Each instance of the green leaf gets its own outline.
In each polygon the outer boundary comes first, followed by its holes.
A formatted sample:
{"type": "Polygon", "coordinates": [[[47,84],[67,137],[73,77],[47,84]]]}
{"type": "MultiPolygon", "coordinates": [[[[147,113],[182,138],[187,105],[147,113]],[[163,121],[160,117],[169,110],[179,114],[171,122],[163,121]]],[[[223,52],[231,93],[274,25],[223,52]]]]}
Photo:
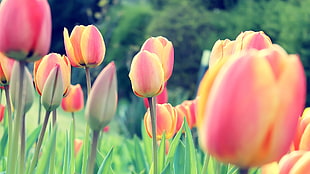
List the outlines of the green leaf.
{"type": "Polygon", "coordinates": [[[33,130],[27,138],[26,141],[26,154],[28,154],[32,146],[33,146],[37,139],[41,130],[42,126],[43,125],[39,125],[38,127],[33,130]]]}
{"type": "Polygon", "coordinates": [[[161,174],[173,174],[173,169],[171,164],[173,164],[169,162],[162,171],[161,174]]]}
{"type": "Polygon", "coordinates": [[[54,127],[54,128],[51,135],[50,134],[49,140],[46,144],[46,145],[42,152],[42,156],[41,156],[39,161],[38,164],[36,173],[39,174],[48,173],[49,168],[50,160],[51,153],[56,153],[53,151],[53,147],[55,147],[56,143],[56,141],[57,123],[54,127]]]}
{"type": "Polygon", "coordinates": [[[165,134],[164,134],[160,143],[157,154],[159,155],[157,155],[158,157],[158,170],[160,173],[163,169],[165,165],[165,159],[166,143],[165,134]]]}
{"type": "Polygon", "coordinates": [[[5,150],[6,148],[4,147],[7,147],[8,139],[8,129],[5,129],[0,142],[0,148],[1,146],[0,151],[0,157],[5,156],[5,150]]]}
{"type": "Polygon", "coordinates": [[[142,129],[141,127],[142,131],[142,137],[145,153],[146,158],[149,166],[151,165],[152,161],[152,140],[147,133],[145,127],[144,123],[141,124],[142,129]]]}
{"type": "Polygon", "coordinates": [[[185,168],[184,164],[185,160],[185,148],[184,144],[180,141],[179,145],[177,147],[175,152],[173,166],[174,164],[174,173],[177,174],[186,174],[188,173],[184,173],[184,168],[185,168]]]}
{"type": "Polygon", "coordinates": [[[150,168],[149,167],[146,161],[143,150],[142,149],[141,145],[138,138],[136,137],[138,136],[134,136],[134,154],[135,156],[134,160],[134,164],[136,171],[137,172],[146,171],[150,168]]]}
{"type": "Polygon", "coordinates": [[[166,160],[166,163],[171,162],[172,162],[173,158],[174,160],[175,153],[180,141],[180,138],[182,134],[183,129],[181,127],[180,129],[176,135],[173,139],[170,145],[168,153],[166,160]]]}
{"type": "Polygon", "coordinates": [[[106,156],[100,166],[97,174],[104,174],[111,173],[110,170],[111,172],[111,168],[110,168],[112,161],[112,156],[113,148],[111,148],[111,149],[106,156]]]}
{"type": "Polygon", "coordinates": [[[197,174],[197,163],[196,152],[196,148],[195,148],[192,136],[191,131],[186,121],[187,120],[184,120],[185,132],[185,146],[186,144],[185,151],[185,169],[185,173],[196,174],[197,174]]]}

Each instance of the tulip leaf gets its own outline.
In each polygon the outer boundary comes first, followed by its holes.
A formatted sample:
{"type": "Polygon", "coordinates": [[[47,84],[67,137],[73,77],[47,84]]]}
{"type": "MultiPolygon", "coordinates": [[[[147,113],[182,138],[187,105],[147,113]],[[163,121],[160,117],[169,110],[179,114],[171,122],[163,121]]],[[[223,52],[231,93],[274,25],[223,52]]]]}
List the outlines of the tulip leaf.
{"type": "Polygon", "coordinates": [[[2,137],[0,143],[0,148],[1,146],[0,151],[0,157],[5,156],[5,149],[7,149],[2,147],[8,147],[6,146],[8,142],[8,129],[5,129],[2,135],[2,137]]]}
{"type": "Polygon", "coordinates": [[[192,136],[191,131],[186,121],[187,120],[184,120],[185,134],[186,134],[185,139],[185,146],[186,144],[185,151],[185,162],[186,160],[185,167],[185,173],[196,174],[197,174],[197,164],[196,153],[196,149],[193,140],[192,136]]]}
{"type": "Polygon", "coordinates": [[[112,158],[113,148],[111,148],[111,149],[106,156],[100,166],[97,174],[101,174],[112,173],[110,172],[111,168],[110,167],[112,162],[112,158]]]}
{"type": "Polygon", "coordinates": [[[151,165],[152,161],[152,140],[148,135],[146,131],[145,125],[142,121],[142,129],[141,127],[143,143],[146,157],[147,159],[148,165],[151,165]]]}
{"type": "Polygon", "coordinates": [[[157,159],[158,166],[158,170],[160,173],[163,169],[165,164],[165,155],[166,145],[165,132],[161,140],[158,150],[157,155],[158,153],[158,161],[157,159]]]}
{"type": "Polygon", "coordinates": [[[175,155],[176,150],[179,144],[181,135],[182,135],[182,126],[176,135],[173,139],[170,145],[168,153],[166,160],[166,163],[171,162],[172,162],[173,159],[175,155]]]}
{"type": "Polygon", "coordinates": [[[51,153],[55,153],[55,151],[53,151],[53,146],[54,148],[56,144],[56,140],[57,124],[56,124],[53,129],[53,130],[45,147],[42,152],[42,157],[41,155],[40,159],[38,163],[36,174],[48,173],[49,169],[50,159],[51,153]]]}
{"type": "MultiPolygon", "coordinates": [[[[38,127],[33,130],[27,138],[26,143],[26,154],[28,154],[32,146],[33,146],[37,139],[41,130],[42,126],[43,125],[39,125],[38,127]]],[[[0,146],[3,147],[5,146],[0,146]]]]}
{"type": "Polygon", "coordinates": [[[174,154],[175,154],[174,157],[173,166],[174,164],[174,173],[177,174],[187,174],[185,173],[184,173],[184,169],[185,165],[184,167],[185,157],[185,147],[183,143],[183,142],[180,141],[179,145],[178,145],[174,154]]]}
{"type": "Polygon", "coordinates": [[[173,164],[169,162],[162,171],[161,174],[173,174],[173,169],[171,164],[173,164]]]}
{"type": "Polygon", "coordinates": [[[148,170],[149,166],[148,166],[142,149],[139,139],[138,139],[136,135],[134,138],[134,154],[135,156],[134,161],[134,165],[137,172],[139,172],[143,171],[148,170]]]}

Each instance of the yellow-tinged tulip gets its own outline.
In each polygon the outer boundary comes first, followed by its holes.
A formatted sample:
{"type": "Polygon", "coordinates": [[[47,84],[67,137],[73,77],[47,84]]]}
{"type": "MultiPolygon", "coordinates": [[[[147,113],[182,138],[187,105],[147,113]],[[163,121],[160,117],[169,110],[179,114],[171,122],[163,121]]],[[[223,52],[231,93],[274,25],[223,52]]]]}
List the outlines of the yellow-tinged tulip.
{"type": "Polygon", "coordinates": [[[228,39],[224,39],[226,40],[220,40],[216,41],[212,49],[210,54],[209,67],[212,67],[215,63],[216,62],[224,58],[231,56],[233,52],[234,48],[236,42],[235,41],[231,41],[228,39]]]}
{"type": "Polygon", "coordinates": [[[162,64],[164,72],[165,81],[167,81],[170,77],[172,73],[173,69],[174,59],[174,50],[171,40],[170,42],[167,38],[160,36],[156,37],[152,37],[146,40],[143,45],[141,49],[141,51],[144,50],[146,50],[152,53],[153,53],[157,54],[162,64]]]}
{"type": "Polygon", "coordinates": [[[193,100],[186,100],[184,101],[180,104],[175,107],[177,111],[177,127],[176,132],[178,132],[182,125],[184,120],[184,117],[186,117],[187,122],[190,129],[192,129],[195,125],[196,127],[196,107],[197,99],[193,100]]]}
{"type": "Polygon", "coordinates": [[[39,59],[48,53],[50,46],[52,26],[51,23],[51,14],[49,5],[47,0],[2,0],[0,7],[0,52],[5,53],[9,57],[13,58],[17,60],[22,60],[30,62],[35,61],[39,59]]]}
{"type": "Polygon", "coordinates": [[[198,118],[203,121],[199,127],[199,137],[202,148],[220,161],[237,165],[244,168],[261,165],[278,160],[288,151],[295,134],[299,117],[303,109],[305,101],[306,87],[305,75],[303,67],[297,55],[288,55],[279,45],[274,45],[268,48],[260,50],[252,49],[230,58],[220,69],[216,74],[208,74],[213,77],[210,82],[206,76],[201,82],[198,93],[199,98],[198,105],[198,118]]]}
{"type": "Polygon", "coordinates": [[[303,116],[299,118],[299,122],[297,131],[293,144],[292,150],[305,150],[310,151],[310,109],[309,107],[305,109],[302,115],[303,116]]]}
{"type": "Polygon", "coordinates": [[[64,111],[69,112],[76,112],[82,110],[84,106],[84,98],[83,91],[79,83],[75,85],[70,85],[69,91],[67,96],[62,99],[62,101],[61,106],[64,111]]]}
{"type": "Polygon", "coordinates": [[[280,171],[279,174],[304,174],[309,173],[310,169],[310,151],[294,151],[286,155],[281,159],[279,163],[279,167],[280,171]]]}
{"type": "MultiPolygon", "coordinates": [[[[170,105],[171,104],[165,103],[167,104],[156,104],[156,138],[157,140],[161,140],[164,133],[165,133],[165,138],[168,139],[169,139],[173,137],[175,133],[177,117],[175,108],[170,105]]],[[[144,116],[144,124],[147,132],[150,137],[152,137],[152,127],[150,114],[150,110],[148,107],[148,109],[144,116]]]]}
{"type": "Polygon", "coordinates": [[[95,81],[88,98],[85,109],[85,117],[88,122],[90,127],[94,130],[100,131],[104,127],[112,120],[116,111],[118,98],[117,93],[117,85],[116,68],[114,62],[111,62],[102,70],[95,81]]]}
{"type": "Polygon", "coordinates": [[[15,59],[11,59],[5,56],[4,54],[0,53],[0,86],[4,86],[9,84],[11,76],[11,72],[15,61],[13,60],[15,59]]]}
{"type": "Polygon", "coordinates": [[[42,58],[41,60],[35,62],[34,65],[34,71],[33,69],[35,86],[39,94],[42,95],[43,90],[47,79],[52,70],[55,66],[59,66],[61,73],[62,77],[61,78],[63,82],[63,88],[62,95],[66,95],[68,91],[69,85],[70,87],[71,70],[71,66],[67,57],[56,53],[50,53],[42,58]]]}
{"type": "Polygon", "coordinates": [[[25,68],[25,72],[23,77],[22,77],[20,77],[20,66],[18,61],[15,61],[14,65],[13,65],[10,83],[10,90],[9,90],[12,103],[13,107],[16,108],[18,107],[18,104],[20,100],[19,92],[20,88],[20,84],[21,78],[25,79],[23,80],[23,86],[24,86],[23,90],[25,90],[25,101],[23,111],[26,113],[31,107],[33,103],[34,99],[34,93],[32,76],[31,75],[27,68],[25,68]]]}
{"type": "Polygon", "coordinates": [[[144,97],[144,98],[156,96],[160,94],[163,90],[165,85],[164,76],[164,71],[161,64],[160,60],[157,55],[148,51],[144,50],[145,51],[141,51],[136,55],[135,56],[132,61],[130,70],[129,75],[130,81],[131,79],[132,88],[135,94],[140,97],[144,97]]]}
{"type": "Polygon", "coordinates": [[[69,38],[69,34],[68,31],[65,27],[63,32],[64,38],[64,42],[67,55],[70,61],[72,66],[77,67],[95,67],[101,64],[104,58],[106,50],[105,44],[102,36],[99,30],[93,25],[84,26],[82,25],[78,25],[80,26],[75,26],[69,38]]]}

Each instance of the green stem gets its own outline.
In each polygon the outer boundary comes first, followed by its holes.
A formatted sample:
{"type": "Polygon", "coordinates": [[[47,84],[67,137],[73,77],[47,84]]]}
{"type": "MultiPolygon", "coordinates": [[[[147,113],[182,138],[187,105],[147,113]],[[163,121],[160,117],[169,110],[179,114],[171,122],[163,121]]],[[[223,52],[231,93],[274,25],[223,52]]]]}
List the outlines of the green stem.
{"type": "Polygon", "coordinates": [[[18,97],[19,97],[17,101],[18,101],[16,108],[16,113],[14,126],[13,135],[11,143],[11,145],[9,148],[9,152],[8,161],[7,165],[8,165],[7,169],[7,173],[14,174],[16,171],[16,166],[17,158],[19,150],[16,149],[18,149],[19,139],[19,135],[22,123],[22,118],[24,111],[22,110],[24,110],[23,106],[25,102],[25,90],[23,90],[24,83],[23,76],[24,78],[25,68],[25,62],[21,61],[19,63],[20,72],[19,77],[20,77],[19,82],[19,88],[18,97]]]}
{"type": "Polygon", "coordinates": [[[44,137],[46,129],[48,122],[49,116],[51,111],[46,111],[46,112],[43,124],[39,137],[35,150],[33,158],[31,162],[31,164],[29,169],[28,174],[32,174],[37,163],[38,159],[38,157],[40,150],[44,137]]]}
{"type": "Polygon", "coordinates": [[[152,128],[152,138],[153,154],[153,158],[154,170],[154,174],[158,174],[157,169],[158,171],[157,156],[157,150],[156,133],[156,103],[155,99],[157,98],[153,97],[150,97],[152,98],[148,98],[148,100],[150,108],[150,112],[152,128]]]}
{"type": "MultiPolygon", "coordinates": [[[[83,148],[83,153],[82,170],[82,174],[85,174],[86,172],[86,168],[88,155],[89,149],[89,139],[90,129],[88,124],[86,124],[85,134],[83,148]]],[[[90,72],[88,67],[85,67],[86,80],[87,86],[87,96],[88,98],[91,89],[91,85],[90,72]]]]}
{"type": "Polygon", "coordinates": [[[202,173],[203,174],[207,173],[208,169],[209,159],[210,161],[210,155],[209,154],[205,154],[203,166],[201,174],[202,173]]]}
{"type": "Polygon", "coordinates": [[[95,131],[94,129],[93,133],[92,142],[91,150],[91,154],[88,162],[87,170],[87,174],[93,174],[94,172],[95,162],[97,149],[98,139],[100,131],[95,131]]]}
{"type": "Polygon", "coordinates": [[[240,168],[239,170],[239,174],[248,174],[249,173],[249,169],[247,168],[240,168]]]}
{"type": "Polygon", "coordinates": [[[25,170],[25,154],[26,156],[25,151],[25,112],[22,117],[22,121],[21,134],[21,146],[20,159],[20,163],[19,170],[24,172],[25,170]]]}
{"type": "Polygon", "coordinates": [[[54,127],[56,123],[57,119],[57,113],[56,109],[52,111],[52,126],[54,127]]]}
{"type": "Polygon", "coordinates": [[[75,140],[75,131],[76,133],[75,126],[76,126],[75,123],[76,125],[75,120],[74,112],[70,113],[72,114],[72,118],[73,130],[73,140],[75,140]]]}
{"type": "Polygon", "coordinates": [[[38,115],[38,127],[40,125],[41,121],[41,115],[42,107],[41,100],[41,96],[38,98],[39,102],[38,115]]]}
{"type": "Polygon", "coordinates": [[[6,98],[6,102],[8,114],[8,127],[9,137],[10,137],[12,130],[12,108],[10,99],[9,90],[9,86],[7,85],[3,87],[5,88],[4,89],[6,98]]]}

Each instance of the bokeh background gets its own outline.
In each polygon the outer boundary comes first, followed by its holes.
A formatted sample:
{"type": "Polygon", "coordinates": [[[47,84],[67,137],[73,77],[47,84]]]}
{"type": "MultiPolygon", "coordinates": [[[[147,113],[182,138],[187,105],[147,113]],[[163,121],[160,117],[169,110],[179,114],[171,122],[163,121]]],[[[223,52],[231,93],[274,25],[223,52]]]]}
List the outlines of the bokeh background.
{"type": "MultiPolygon", "coordinates": [[[[310,66],[310,0],[65,0],[48,0],[51,6],[53,27],[51,52],[65,54],[63,39],[63,30],[65,26],[71,32],[75,25],[95,24],[103,34],[107,49],[105,59],[102,65],[91,70],[92,80],[94,80],[103,67],[111,61],[115,61],[117,68],[119,100],[118,111],[116,117],[118,126],[124,134],[132,135],[141,133],[141,121],[145,112],[142,99],[135,96],[132,92],[128,76],[130,64],[133,57],[138,51],[145,40],[150,37],[162,35],[172,41],[175,49],[175,61],[173,73],[168,83],[169,102],[173,105],[177,105],[185,99],[194,99],[201,74],[205,67],[201,63],[203,52],[211,49],[217,39],[234,39],[241,31],[252,30],[257,31],[262,30],[271,38],[273,42],[279,44],[292,54],[299,54],[305,68],[308,81],[308,89],[307,106],[310,106],[309,86],[310,66]]],[[[85,74],[83,69],[72,68],[72,84],[80,83],[86,90],[85,74]]]]}

